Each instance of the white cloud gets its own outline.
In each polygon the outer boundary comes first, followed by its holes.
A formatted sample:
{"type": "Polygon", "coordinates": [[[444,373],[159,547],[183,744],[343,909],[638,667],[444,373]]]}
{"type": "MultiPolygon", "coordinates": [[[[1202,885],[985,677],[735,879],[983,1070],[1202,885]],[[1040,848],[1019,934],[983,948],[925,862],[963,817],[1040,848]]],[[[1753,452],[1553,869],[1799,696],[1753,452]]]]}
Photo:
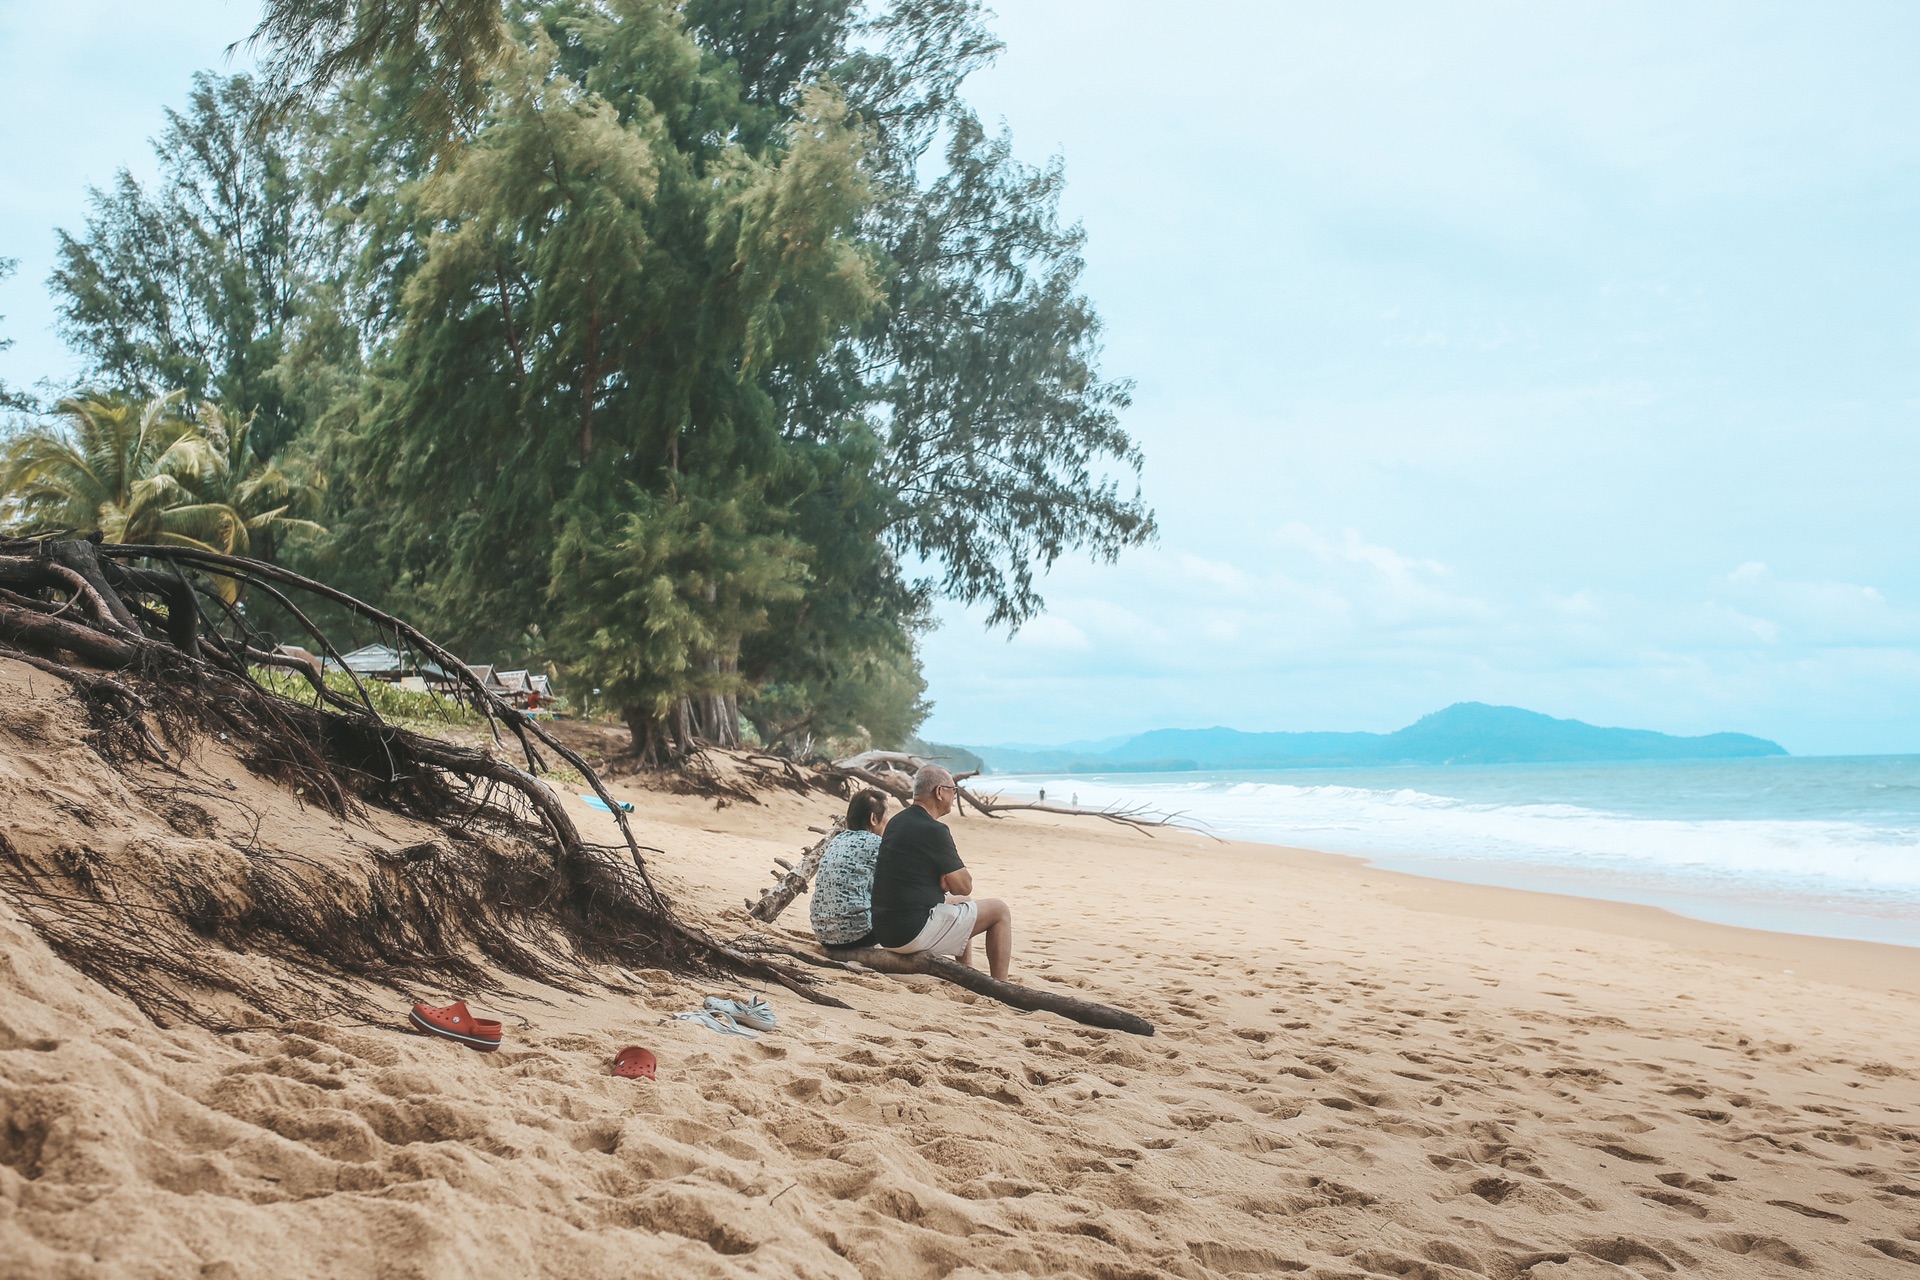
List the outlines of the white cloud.
{"type": "Polygon", "coordinates": [[[1875,586],[1827,580],[1780,578],[1763,562],[1749,560],[1727,575],[1719,591],[1707,600],[1707,607],[1745,620],[1758,637],[1771,644],[1787,636],[1816,647],[1859,645],[1920,645],[1920,611],[1892,608],[1885,594],[1875,586]]]}
{"type": "Polygon", "coordinates": [[[1045,651],[1085,652],[1093,647],[1086,633],[1071,621],[1054,613],[1048,613],[1033,619],[1011,638],[1010,646],[1045,651]]]}
{"type": "Polygon", "coordinates": [[[1297,519],[1283,525],[1275,532],[1275,541],[1282,545],[1305,549],[1322,561],[1369,565],[1383,574],[1396,579],[1407,579],[1418,571],[1438,576],[1448,573],[1446,566],[1436,561],[1405,556],[1389,547],[1369,543],[1357,530],[1350,527],[1342,529],[1337,536],[1330,536],[1297,519]]]}

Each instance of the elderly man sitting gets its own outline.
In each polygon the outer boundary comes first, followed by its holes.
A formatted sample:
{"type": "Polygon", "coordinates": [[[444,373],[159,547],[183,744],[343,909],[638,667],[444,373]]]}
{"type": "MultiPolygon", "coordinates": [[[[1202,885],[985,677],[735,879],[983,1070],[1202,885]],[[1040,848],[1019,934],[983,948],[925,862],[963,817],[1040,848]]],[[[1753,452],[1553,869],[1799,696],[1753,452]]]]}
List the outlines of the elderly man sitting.
{"type": "Polygon", "coordinates": [[[872,898],[873,938],[877,945],[902,954],[926,952],[972,964],[971,938],[984,933],[991,977],[1004,981],[1008,975],[1012,942],[1012,916],[1006,903],[997,899],[972,900],[972,877],[958,855],[951,831],[939,820],[953,810],[958,790],[948,769],[928,764],[915,774],[912,802],[890,821],[884,830],[874,868],[872,898]]]}

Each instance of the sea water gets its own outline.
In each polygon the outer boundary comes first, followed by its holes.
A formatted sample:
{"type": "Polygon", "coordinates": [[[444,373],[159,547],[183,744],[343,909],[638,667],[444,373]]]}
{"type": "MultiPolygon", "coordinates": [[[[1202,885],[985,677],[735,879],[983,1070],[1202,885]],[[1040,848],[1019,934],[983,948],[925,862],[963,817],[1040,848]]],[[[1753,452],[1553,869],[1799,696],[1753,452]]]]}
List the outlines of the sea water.
{"type": "Polygon", "coordinates": [[[1146,809],[1224,836],[1361,856],[1383,868],[1462,881],[1656,905],[1699,919],[1774,930],[1920,946],[1920,755],[1703,761],[987,777],[979,783],[1012,799],[1046,791],[1048,803],[1146,809]]]}

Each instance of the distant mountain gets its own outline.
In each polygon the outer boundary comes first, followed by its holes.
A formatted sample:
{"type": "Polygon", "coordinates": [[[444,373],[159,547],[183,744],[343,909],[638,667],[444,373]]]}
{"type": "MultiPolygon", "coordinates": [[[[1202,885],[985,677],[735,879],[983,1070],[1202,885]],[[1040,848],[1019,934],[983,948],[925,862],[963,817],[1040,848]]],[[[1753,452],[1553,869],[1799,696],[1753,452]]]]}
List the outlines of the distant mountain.
{"type": "Polygon", "coordinates": [[[911,735],[903,745],[906,751],[941,764],[954,773],[983,772],[986,767],[984,761],[969,748],[947,744],[930,743],[911,735]]]}
{"type": "Polygon", "coordinates": [[[1092,744],[1053,748],[969,747],[993,772],[1139,772],[1312,767],[1529,763],[1746,758],[1788,755],[1777,743],[1735,732],[1685,738],[1651,731],[1600,727],[1516,708],[1468,702],[1456,704],[1393,733],[1336,732],[1250,733],[1224,728],[1193,730],[1159,729],[1092,749],[1092,744]]]}

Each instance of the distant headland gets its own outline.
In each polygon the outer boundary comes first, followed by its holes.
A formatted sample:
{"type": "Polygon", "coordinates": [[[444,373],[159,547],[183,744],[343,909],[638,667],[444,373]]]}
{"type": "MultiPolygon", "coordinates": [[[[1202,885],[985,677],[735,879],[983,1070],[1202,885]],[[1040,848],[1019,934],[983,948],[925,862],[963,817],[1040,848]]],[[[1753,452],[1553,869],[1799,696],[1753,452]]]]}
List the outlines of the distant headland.
{"type": "Polygon", "coordinates": [[[1517,708],[1463,701],[1394,732],[1245,732],[1226,728],[1154,730],[1123,739],[1053,748],[984,746],[930,748],[940,754],[977,759],[986,771],[1002,773],[1097,773],[1409,765],[1484,765],[1488,764],[1752,758],[1788,755],[1779,744],[1746,734],[1726,733],[1687,737],[1644,730],[1601,727],[1517,708]]]}

